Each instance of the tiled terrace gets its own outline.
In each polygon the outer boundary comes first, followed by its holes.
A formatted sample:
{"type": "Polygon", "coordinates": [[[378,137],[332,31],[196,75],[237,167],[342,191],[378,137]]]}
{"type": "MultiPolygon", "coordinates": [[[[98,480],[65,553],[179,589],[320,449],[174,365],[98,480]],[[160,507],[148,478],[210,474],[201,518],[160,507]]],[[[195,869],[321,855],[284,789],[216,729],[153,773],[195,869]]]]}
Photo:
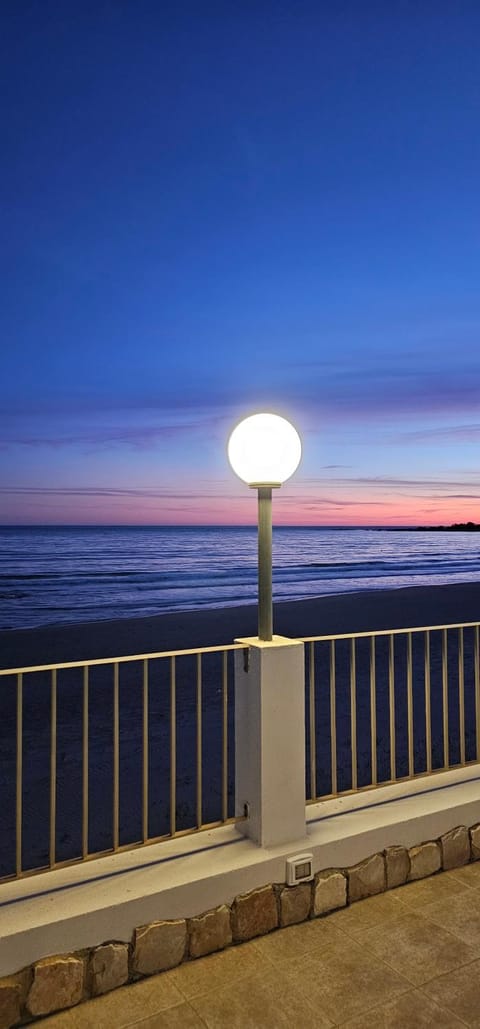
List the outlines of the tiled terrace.
{"type": "Polygon", "coordinates": [[[134,1026],[144,1029],[261,1029],[324,1029],[339,1025],[359,1029],[431,1027],[449,1029],[464,1026],[480,1028],[480,861],[370,898],[329,915],[285,929],[151,977],[37,1023],[49,1029],[123,1029],[134,1026]]]}

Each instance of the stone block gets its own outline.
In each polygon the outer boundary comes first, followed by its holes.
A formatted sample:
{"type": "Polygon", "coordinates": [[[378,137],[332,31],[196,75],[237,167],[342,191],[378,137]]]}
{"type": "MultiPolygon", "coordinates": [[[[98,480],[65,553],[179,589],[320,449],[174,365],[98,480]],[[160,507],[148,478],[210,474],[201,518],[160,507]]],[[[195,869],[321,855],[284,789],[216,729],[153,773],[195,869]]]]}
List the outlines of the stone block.
{"type": "Polygon", "coordinates": [[[0,979],[0,1029],[7,1029],[11,1026],[17,1025],[20,1020],[26,1001],[32,980],[32,971],[29,966],[19,972],[0,979]]]}
{"type": "Polygon", "coordinates": [[[288,887],[283,888],[280,892],[280,926],[286,926],[304,921],[309,917],[311,905],[312,891],[309,883],[304,883],[296,886],[288,887]]]}
{"type": "Polygon", "coordinates": [[[314,905],[313,912],[315,916],[322,915],[347,905],[347,878],[343,873],[337,870],[323,870],[315,876],[314,893],[314,905]]]}
{"type": "Polygon", "coordinates": [[[22,1010],[25,1006],[27,997],[33,978],[33,972],[31,966],[27,966],[27,967],[11,976],[9,978],[20,986],[20,1002],[22,1010]]]}
{"type": "Polygon", "coordinates": [[[401,846],[391,846],[385,849],[386,886],[388,890],[401,885],[407,881],[410,865],[408,853],[407,849],[401,846]]]}
{"type": "Polygon", "coordinates": [[[441,853],[439,843],[432,841],[410,848],[408,852],[410,861],[410,869],[408,877],[408,882],[430,876],[439,870],[441,866],[441,853]]]}
{"type": "Polygon", "coordinates": [[[470,828],[469,832],[471,845],[471,860],[480,860],[480,823],[470,828]]]}
{"type": "Polygon", "coordinates": [[[134,932],[134,943],[132,967],[134,972],[148,975],[175,967],[182,961],[185,955],[187,940],[186,920],[182,919],[177,920],[159,921],[137,928],[134,932]]]}
{"type": "Polygon", "coordinates": [[[447,870],[467,864],[470,860],[470,842],[468,830],[464,825],[453,829],[441,836],[440,841],[442,856],[442,866],[444,870],[447,870]]]}
{"type": "Polygon", "coordinates": [[[385,865],[384,856],[380,854],[376,854],[351,867],[346,870],[348,881],[348,898],[350,903],[385,891],[386,886],[385,865]]]}
{"type": "Polygon", "coordinates": [[[13,976],[3,978],[0,982],[0,1029],[9,1029],[20,1021],[21,1013],[21,990],[19,982],[13,976]]]}
{"type": "Polygon", "coordinates": [[[264,934],[278,927],[278,916],[277,905],[274,890],[270,884],[236,897],[232,907],[232,921],[233,937],[235,941],[245,941],[264,934]]]}
{"type": "Polygon", "coordinates": [[[230,945],[232,941],[232,933],[230,919],[230,909],[224,904],[215,909],[188,920],[189,954],[191,958],[197,958],[222,949],[230,945]]]}
{"type": "Polygon", "coordinates": [[[73,955],[58,955],[39,960],[33,967],[33,980],[27,998],[27,1009],[31,1015],[42,1015],[74,1006],[82,1000],[84,985],[84,963],[83,959],[73,955]]]}
{"type": "Polygon", "coordinates": [[[96,996],[110,991],[122,985],[128,981],[129,972],[128,965],[128,947],[127,943],[113,942],[96,947],[91,956],[89,970],[92,996],[96,996]]]}

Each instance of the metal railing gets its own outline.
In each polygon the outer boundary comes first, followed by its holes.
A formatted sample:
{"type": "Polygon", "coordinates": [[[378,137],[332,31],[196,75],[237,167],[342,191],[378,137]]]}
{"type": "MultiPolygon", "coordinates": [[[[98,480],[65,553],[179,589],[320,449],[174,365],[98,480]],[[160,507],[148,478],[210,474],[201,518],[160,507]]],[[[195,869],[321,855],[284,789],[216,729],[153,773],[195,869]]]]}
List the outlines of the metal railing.
{"type": "Polygon", "coordinates": [[[0,670],[0,782],[2,801],[0,812],[0,881],[20,877],[234,821],[234,721],[232,653],[241,645],[222,646],[0,670]]]}
{"type": "Polygon", "coordinates": [[[480,762],[480,691],[479,622],[321,636],[302,637],[306,652],[306,695],[307,803],[322,799],[480,762]]]}
{"type": "MultiPolygon", "coordinates": [[[[222,646],[0,670],[0,881],[29,875],[235,821],[235,748],[233,651],[246,649],[242,643],[222,646]]],[[[306,803],[480,762],[480,622],[304,637],[306,681],[306,803]]]]}

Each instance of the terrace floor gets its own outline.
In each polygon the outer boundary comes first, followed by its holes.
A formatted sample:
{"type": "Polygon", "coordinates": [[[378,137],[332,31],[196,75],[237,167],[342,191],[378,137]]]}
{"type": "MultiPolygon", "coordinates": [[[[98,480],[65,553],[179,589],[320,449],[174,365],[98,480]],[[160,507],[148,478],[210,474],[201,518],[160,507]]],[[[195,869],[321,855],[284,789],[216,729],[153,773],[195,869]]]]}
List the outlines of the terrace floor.
{"type": "Polygon", "coordinates": [[[446,1029],[468,1026],[480,1029],[480,861],[370,898],[322,918],[289,927],[141,981],[39,1022],[46,1029],[165,1029],[324,1029],[339,1025],[357,1029],[432,1027],[446,1029]]]}

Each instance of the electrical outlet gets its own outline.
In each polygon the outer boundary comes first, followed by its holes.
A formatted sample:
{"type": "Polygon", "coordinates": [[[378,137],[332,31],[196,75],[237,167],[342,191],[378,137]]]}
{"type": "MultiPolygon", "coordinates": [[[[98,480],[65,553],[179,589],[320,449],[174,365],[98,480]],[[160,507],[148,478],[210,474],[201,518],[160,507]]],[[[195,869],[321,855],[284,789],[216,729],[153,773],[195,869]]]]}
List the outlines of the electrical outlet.
{"type": "Polygon", "coordinates": [[[287,885],[296,885],[303,882],[310,881],[313,877],[313,853],[307,853],[294,856],[286,860],[286,881],[287,885]]]}

